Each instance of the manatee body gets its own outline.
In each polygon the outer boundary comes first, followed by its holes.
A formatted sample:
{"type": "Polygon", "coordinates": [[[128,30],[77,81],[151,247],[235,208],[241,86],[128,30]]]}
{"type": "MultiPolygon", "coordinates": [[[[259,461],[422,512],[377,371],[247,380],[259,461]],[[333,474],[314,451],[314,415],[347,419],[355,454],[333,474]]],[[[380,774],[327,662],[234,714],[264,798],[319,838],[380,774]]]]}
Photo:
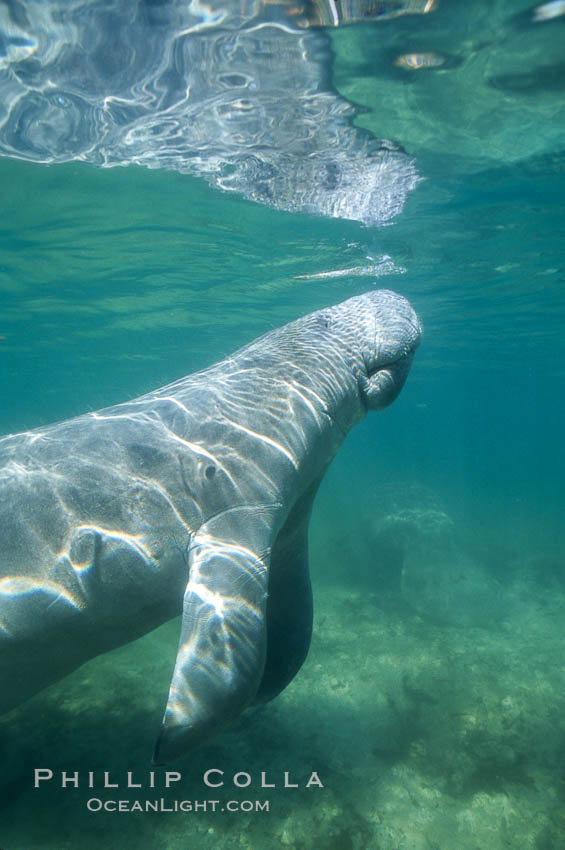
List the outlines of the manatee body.
{"type": "Polygon", "coordinates": [[[348,431],[371,410],[380,410],[395,399],[405,380],[421,334],[418,320],[407,300],[389,291],[373,291],[303,317],[265,335],[214,366],[123,404],[0,440],[0,711],[8,710],[94,656],[132,640],[182,612],[180,643],[155,757],[157,764],[175,758],[215,734],[250,704],[271,699],[289,683],[307,656],[312,626],[312,601],[308,569],[307,530],[313,500],[323,475],[348,431]]]}

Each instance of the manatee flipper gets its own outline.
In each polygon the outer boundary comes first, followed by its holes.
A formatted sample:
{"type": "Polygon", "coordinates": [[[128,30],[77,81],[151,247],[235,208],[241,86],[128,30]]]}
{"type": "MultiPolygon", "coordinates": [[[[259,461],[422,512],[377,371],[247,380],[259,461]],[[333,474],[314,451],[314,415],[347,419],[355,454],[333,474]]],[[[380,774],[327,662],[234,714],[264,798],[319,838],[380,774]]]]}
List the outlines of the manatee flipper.
{"type": "Polygon", "coordinates": [[[308,556],[308,529],[313,503],[321,478],[319,478],[294,505],[273,546],[269,574],[269,591],[267,603],[267,646],[264,672],[254,703],[266,702],[276,697],[296,675],[307,656],[312,634],[313,608],[308,556]]]}
{"type": "Polygon", "coordinates": [[[189,578],[184,597],[180,640],[166,708],[153,759],[155,764],[167,763],[189,748],[202,743],[225,726],[254,700],[262,678],[266,652],[266,608],[270,552],[269,545],[272,513],[270,509],[238,507],[224,512],[205,523],[193,537],[189,551],[189,578]]]}
{"type": "Polygon", "coordinates": [[[307,655],[311,639],[313,610],[308,560],[308,523],[321,477],[297,501],[277,537],[271,553],[259,543],[268,539],[268,510],[258,523],[256,512],[238,508],[211,521],[194,536],[189,553],[190,580],[185,591],[180,641],[166,709],[154,756],[154,764],[160,764],[175,758],[188,747],[203,743],[239,714],[249,704],[269,701],[279,694],[298,672],[307,655]],[[215,536],[218,524],[225,526],[227,518],[232,529],[231,536],[226,540],[226,529],[222,528],[222,540],[215,536]],[[243,528],[247,540],[254,537],[252,549],[237,542],[233,535],[242,536],[243,528]]]}

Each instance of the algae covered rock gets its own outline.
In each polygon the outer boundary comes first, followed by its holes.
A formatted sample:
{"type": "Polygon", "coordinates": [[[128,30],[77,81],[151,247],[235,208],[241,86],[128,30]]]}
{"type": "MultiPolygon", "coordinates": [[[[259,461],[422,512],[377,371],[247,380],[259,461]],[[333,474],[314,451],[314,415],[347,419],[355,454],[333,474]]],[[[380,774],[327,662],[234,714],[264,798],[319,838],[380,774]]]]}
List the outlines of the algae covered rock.
{"type": "Polygon", "coordinates": [[[503,611],[501,586],[467,551],[453,520],[434,500],[430,493],[417,491],[407,491],[404,501],[397,495],[394,510],[378,519],[375,536],[377,547],[389,560],[402,599],[421,615],[449,625],[490,627],[500,621],[503,611]]]}

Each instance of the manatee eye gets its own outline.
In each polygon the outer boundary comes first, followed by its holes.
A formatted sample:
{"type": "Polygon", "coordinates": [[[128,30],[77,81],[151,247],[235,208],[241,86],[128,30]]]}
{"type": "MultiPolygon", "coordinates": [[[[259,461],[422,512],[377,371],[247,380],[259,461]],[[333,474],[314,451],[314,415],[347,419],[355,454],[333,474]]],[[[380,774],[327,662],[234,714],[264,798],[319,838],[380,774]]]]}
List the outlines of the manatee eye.
{"type": "Polygon", "coordinates": [[[214,477],[216,473],[216,468],[214,465],[210,465],[206,467],[205,472],[205,476],[208,480],[212,480],[214,477]]]}

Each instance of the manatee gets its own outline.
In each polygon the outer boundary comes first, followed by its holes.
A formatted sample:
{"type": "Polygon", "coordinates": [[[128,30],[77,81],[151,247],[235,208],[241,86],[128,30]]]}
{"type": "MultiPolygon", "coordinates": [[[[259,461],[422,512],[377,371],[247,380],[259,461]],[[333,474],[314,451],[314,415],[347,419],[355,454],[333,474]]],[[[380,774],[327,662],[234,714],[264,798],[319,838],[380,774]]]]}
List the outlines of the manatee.
{"type": "Polygon", "coordinates": [[[307,536],[313,501],[321,479],[348,431],[370,411],[384,408],[396,398],[406,379],[422,330],[409,302],[394,292],[374,290],[299,319],[270,332],[215,365],[130,401],[0,440],[0,711],[7,711],[93,657],[136,638],[182,613],[179,645],[166,708],[153,762],[168,762],[212,737],[250,705],[271,700],[291,681],[307,656],[312,628],[312,598],[308,567],[307,536]]]}

